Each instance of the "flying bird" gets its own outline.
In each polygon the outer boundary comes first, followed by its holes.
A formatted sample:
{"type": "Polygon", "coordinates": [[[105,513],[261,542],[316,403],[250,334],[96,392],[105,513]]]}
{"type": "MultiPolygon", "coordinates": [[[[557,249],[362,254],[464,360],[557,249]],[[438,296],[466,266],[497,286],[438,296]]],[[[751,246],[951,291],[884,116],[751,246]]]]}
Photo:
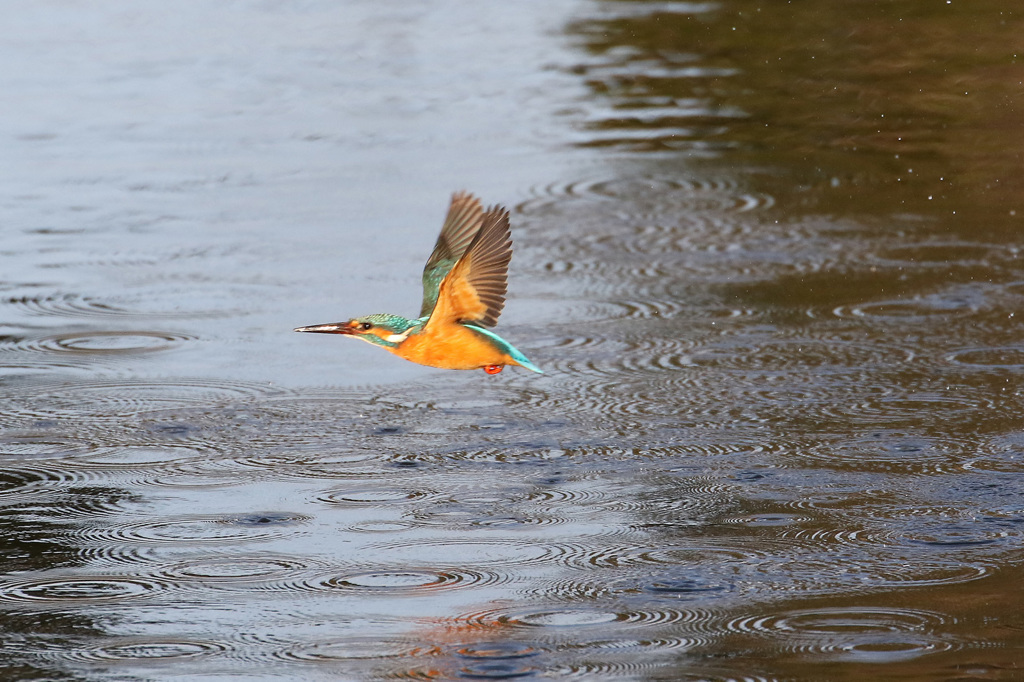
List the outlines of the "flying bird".
{"type": "Polygon", "coordinates": [[[507,271],[512,252],[508,210],[496,205],[484,210],[476,197],[466,192],[456,192],[452,197],[448,213],[433,251],[423,270],[423,299],[419,317],[413,320],[395,314],[377,313],[340,322],[299,327],[296,332],[330,333],[354,337],[383,348],[407,360],[432,367],[463,370],[482,369],[489,374],[497,374],[507,365],[521,366],[538,373],[544,373],[508,342],[487,328],[495,325],[504,306],[507,287],[507,271]]]}

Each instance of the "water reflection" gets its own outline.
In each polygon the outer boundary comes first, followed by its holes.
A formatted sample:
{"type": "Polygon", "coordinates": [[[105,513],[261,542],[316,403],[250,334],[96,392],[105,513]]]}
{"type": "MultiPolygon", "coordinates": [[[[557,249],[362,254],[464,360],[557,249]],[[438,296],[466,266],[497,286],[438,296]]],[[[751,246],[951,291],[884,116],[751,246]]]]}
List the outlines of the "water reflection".
{"type": "MultiPolygon", "coordinates": [[[[913,2],[860,3],[835,7],[768,3],[753,7],[738,3],[603,2],[594,16],[575,22],[570,30],[590,56],[575,68],[598,97],[586,106],[584,143],[638,151],[668,160],[729,156],[745,176],[764,182],[782,176],[772,187],[794,195],[786,207],[838,214],[921,213],[942,221],[964,225],[963,217],[1006,221],[1018,208],[1018,121],[1009,114],[1018,96],[1014,68],[1020,57],[1012,48],[1021,17],[997,2],[924,8],[913,2]]],[[[974,227],[960,234],[977,236],[974,227]]]]}

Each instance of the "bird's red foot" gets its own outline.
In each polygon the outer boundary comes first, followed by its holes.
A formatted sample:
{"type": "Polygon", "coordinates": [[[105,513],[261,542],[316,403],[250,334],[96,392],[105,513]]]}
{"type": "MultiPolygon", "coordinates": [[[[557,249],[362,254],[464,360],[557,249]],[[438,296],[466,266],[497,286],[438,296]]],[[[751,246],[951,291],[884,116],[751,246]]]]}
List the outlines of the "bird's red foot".
{"type": "Polygon", "coordinates": [[[502,365],[489,365],[482,368],[487,373],[492,375],[497,374],[501,372],[504,366],[502,365]]]}

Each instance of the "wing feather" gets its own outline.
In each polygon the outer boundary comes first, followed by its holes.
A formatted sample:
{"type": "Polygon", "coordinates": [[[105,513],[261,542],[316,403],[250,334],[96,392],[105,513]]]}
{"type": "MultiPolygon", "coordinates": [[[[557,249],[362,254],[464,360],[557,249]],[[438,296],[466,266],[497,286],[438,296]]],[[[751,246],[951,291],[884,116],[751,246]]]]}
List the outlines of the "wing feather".
{"type": "Polygon", "coordinates": [[[507,270],[512,254],[509,218],[509,212],[501,206],[493,206],[483,213],[480,229],[463,254],[440,283],[437,301],[426,326],[436,323],[471,323],[483,326],[494,326],[504,306],[507,289],[507,270]]]}
{"type": "Polygon", "coordinates": [[[422,277],[423,287],[423,298],[419,317],[430,315],[437,301],[441,282],[466,251],[480,230],[483,218],[483,211],[479,199],[463,190],[453,194],[447,215],[433,251],[424,268],[422,277]]]}

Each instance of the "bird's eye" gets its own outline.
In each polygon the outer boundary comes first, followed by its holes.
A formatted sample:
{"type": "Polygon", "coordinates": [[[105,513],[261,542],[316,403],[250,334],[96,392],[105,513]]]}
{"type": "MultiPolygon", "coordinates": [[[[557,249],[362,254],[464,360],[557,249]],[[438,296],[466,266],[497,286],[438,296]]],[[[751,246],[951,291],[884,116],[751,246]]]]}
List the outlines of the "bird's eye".
{"type": "Polygon", "coordinates": [[[373,326],[372,323],[366,322],[362,322],[359,326],[361,330],[366,331],[370,330],[373,326]]]}

